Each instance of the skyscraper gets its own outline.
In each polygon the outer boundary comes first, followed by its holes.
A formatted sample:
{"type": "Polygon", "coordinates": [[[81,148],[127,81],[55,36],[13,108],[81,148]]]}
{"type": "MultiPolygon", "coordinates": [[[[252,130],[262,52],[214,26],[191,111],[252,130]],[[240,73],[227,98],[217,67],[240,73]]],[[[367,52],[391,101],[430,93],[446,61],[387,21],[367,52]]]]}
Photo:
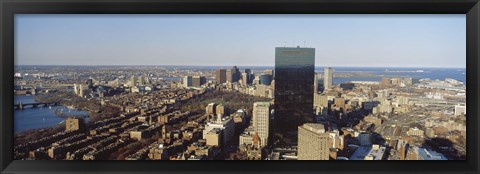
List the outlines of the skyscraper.
{"type": "Polygon", "coordinates": [[[273,79],[273,76],[269,74],[262,74],[260,77],[260,83],[264,85],[270,85],[273,79]]]}
{"type": "Polygon", "coordinates": [[[184,87],[188,87],[192,86],[192,76],[184,76],[183,81],[183,85],[184,87]]]}
{"type": "Polygon", "coordinates": [[[231,70],[233,69],[227,69],[226,72],[226,81],[230,82],[231,83],[235,82],[232,80],[234,80],[233,76],[234,78],[234,71],[231,70]]]}
{"type": "Polygon", "coordinates": [[[275,102],[274,106],[275,112],[275,117],[274,132],[277,137],[289,142],[294,143],[297,141],[297,134],[298,126],[308,122],[313,122],[313,103],[314,81],[315,49],[313,48],[287,47],[277,47],[275,54],[275,73],[274,77],[275,81],[275,102]]]}
{"type": "Polygon", "coordinates": [[[324,70],[324,90],[328,90],[332,88],[333,84],[332,82],[333,78],[333,72],[331,67],[326,67],[324,70]]]}
{"type": "Polygon", "coordinates": [[[199,87],[205,83],[206,81],[205,77],[203,76],[192,76],[192,82],[191,86],[198,87],[199,87]]]}
{"type": "Polygon", "coordinates": [[[298,127],[298,160],[329,160],[329,134],[325,133],[325,129],[323,124],[307,123],[298,127]]]}
{"type": "MultiPolygon", "coordinates": [[[[246,81],[247,84],[251,84],[253,80],[251,77],[252,73],[251,69],[246,69],[243,71],[247,74],[247,78],[246,80],[247,82],[246,81]]],[[[242,75],[243,77],[243,74],[242,75]]]]}
{"type": "Polygon", "coordinates": [[[238,66],[233,66],[231,69],[231,74],[232,78],[231,76],[232,81],[230,82],[237,82],[240,78],[241,74],[238,68],[236,67],[238,66]]]}
{"type": "Polygon", "coordinates": [[[216,71],[216,83],[218,84],[225,83],[227,81],[226,76],[227,78],[226,69],[219,69],[217,70],[216,71]]]}
{"type": "Polygon", "coordinates": [[[255,132],[257,132],[261,140],[260,145],[262,147],[267,145],[268,143],[269,134],[270,118],[270,103],[268,102],[255,102],[253,108],[253,124],[255,132]]]}
{"type": "Polygon", "coordinates": [[[249,78],[248,73],[244,73],[246,72],[242,73],[242,84],[244,85],[248,85],[248,76],[249,78]]]}

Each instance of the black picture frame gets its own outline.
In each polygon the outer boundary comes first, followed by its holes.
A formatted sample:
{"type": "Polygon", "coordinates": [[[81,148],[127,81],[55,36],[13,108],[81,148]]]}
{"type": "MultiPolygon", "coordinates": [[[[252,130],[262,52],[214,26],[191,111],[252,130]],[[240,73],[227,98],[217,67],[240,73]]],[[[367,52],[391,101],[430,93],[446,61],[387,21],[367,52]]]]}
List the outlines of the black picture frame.
{"type": "Polygon", "coordinates": [[[0,132],[0,173],[210,173],[214,172],[231,173],[258,172],[271,173],[438,173],[479,173],[479,128],[480,124],[478,116],[480,98],[478,84],[480,80],[479,68],[480,32],[480,5],[479,0],[142,0],[138,1],[132,0],[61,0],[0,0],[1,16],[1,39],[0,80],[2,84],[0,90],[0,132]],[[470,107],[467,108],[467,160],[463,161],[318,161],[264,161],[260,162],[248,161],[21,161],[13,160],[13,102],[14,28],[14,14],[151,14],[153,13],[178,14],[346,14],[466,14],[467,62],[467,102],[470,107]]]}

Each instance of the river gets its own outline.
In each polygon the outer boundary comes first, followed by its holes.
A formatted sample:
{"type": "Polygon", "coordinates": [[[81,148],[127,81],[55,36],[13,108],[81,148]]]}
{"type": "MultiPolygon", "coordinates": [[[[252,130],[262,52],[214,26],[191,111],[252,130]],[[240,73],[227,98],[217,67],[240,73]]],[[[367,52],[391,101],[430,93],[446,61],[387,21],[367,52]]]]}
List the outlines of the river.
{"type": "MultiPolygon", "coordinates": [[[[18,109],[14,111],[14,132],[17,133],[32,129],[48,128],[59,124],[66,119],[55,114],[55,110],[59,110],[64,112],[65,114],[85,117],[89,113],[85,111],[75,110],[71,110],[64,106],[59,105],[59,106],[44,107],[32,108],[26,108],[22,110],[18,109]]],[[[18,102],[27,103],[35,103],[34,96],[16,95],[14,97],[14,104],[17,104],[18,102]]]]}

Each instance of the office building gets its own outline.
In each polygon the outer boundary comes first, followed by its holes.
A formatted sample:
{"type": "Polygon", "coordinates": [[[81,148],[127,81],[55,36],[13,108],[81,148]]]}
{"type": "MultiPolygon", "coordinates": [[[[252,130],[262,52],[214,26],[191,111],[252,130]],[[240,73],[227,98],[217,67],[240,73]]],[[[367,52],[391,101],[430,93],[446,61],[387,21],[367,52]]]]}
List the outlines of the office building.
{"type": "Polygon", "coordinates": [[[237,82],[239,81],[241,77],[241,73],[237,67],[238,66],[233,66],[231,70],[232,70],[232,78],[233,82],[237,82]]]}
{"type": "Polygon", "coordinates": [[[253,117],[253,124],[255,132],[257,133],[261,140],[260,145],[260,147],[264,147],[268,144],[270,123],[270,103],[268,102],[255,102],[253,108],[253,113],[252,111],[253,117]]]}
{"type": "Polygon", "coordinates": [[[233,73],[231,69],[227,69],[226,72],[226,81],[232,83],[233,83],[233,73]]]}
{"type": "Polygon", "coordinates": [[[241,75],[239,69],[235,66],[234,65],[231,69],[227,69],[226,74],[227,78],[226,76],[226,81],[232,82],[230,83],[237,82],[239,80],[241,75]]]}
{"type": "Polygon", "coordinates": [[[186,87],[191,87],[192,85],[192,79],[193,81],[192,76],[184,76],[183,81],[183,86],[186,87]]]}
{"type": "Polygon", "coordinates": [[[329,102],[328,97],[327,95],[317,94],[315,94],[314,97],[314,105],[316,108],[323,107],[328,107],[329,102]]]}
{"type": "Polygon", "coordinates": [[[274,110],[275,108],[274,130],[275,136],[286,141],[289,141],[294,144],[297,140],[297,133],[298,127],[308,122],[314,122],[313,109],[314,77],[315,53],[315,48],[285,47],[277,47],[275,54],[275,69],[274,73],[275,83],[274,95],[275,99],[274,110]]]}
{"type": "Polygon", "coordinates": [[[192,84],[191,86],[195,87],[199,87],[206,83],[206,78],[203,76],[193,76],[192,79],[192,84]]]}
{"type": "Polygon", "coordinates": [[[332,88],[333,86],[333,71],[331,67],[326,67],[324,70],[324,90],[328,90],[332,88]]]}
{"type": "Polygon", "coordinates": [[[251,84],[253,80],[252,76],[253,74],[252,75],[252,70],[250,69],[245,69],[244,72],[247,73],[247,82],[245,83],[250,84],[251,84]]]}
{"type": "MultiPolygon", "coordinates": [[[[230,117],[223,117],[217,114],[217,117],[208,121],[203,132],[203,137],[206,138],[208,133],[212,130],[217,128],[221,130],[222,143],[219,144],[226,144],[230,141],[231,141],[234,135],[235,131],[235,126],[232,118],[230,117]]],[[[219,133],[214,133],[217,134],[219,133]]]]}
{"type": "Polygon", "coordinates": [[[272,79],[273,81],[273,76],[269,74],[262,74],[260,77],[260,83],[264,85],[271,85],[272,79]]]}
{"type": "Polygon", "coordinates": [[[217,84],[221,84],[226,82],[227,80],[227,78],[226,69],[220,69],[216,70],[216,79],[215,79],[217,84]]]}
{"type": "Polygon", "coordinates": [[[329,139],[330,135],[327,133],[325,133],[325,129],[323,124],[307,123],[303,125],[298,127],[298,160],[329,160],[329,139]]]}
{"type": "Polygon", "coordinates": [[[248,83],[249,77],[248,73],[244,73],[246,72],[242,73],[242,79],[241,77],[242,83],[242,84],[246,86],[246,85],[250,84],[248,83]]]}

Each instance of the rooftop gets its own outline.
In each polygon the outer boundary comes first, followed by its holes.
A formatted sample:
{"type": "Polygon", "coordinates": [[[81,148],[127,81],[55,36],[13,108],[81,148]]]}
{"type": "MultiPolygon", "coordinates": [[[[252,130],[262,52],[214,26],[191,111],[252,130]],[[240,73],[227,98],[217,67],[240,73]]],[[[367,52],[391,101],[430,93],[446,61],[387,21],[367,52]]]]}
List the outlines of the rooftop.
{"type": "Polygon", "coordinates": [[[309,130],[316,133],[325,133],[325,126],[323,124],[313,123],[307,123],[301,126],[301,127],[305,129],[309,130]]]}

